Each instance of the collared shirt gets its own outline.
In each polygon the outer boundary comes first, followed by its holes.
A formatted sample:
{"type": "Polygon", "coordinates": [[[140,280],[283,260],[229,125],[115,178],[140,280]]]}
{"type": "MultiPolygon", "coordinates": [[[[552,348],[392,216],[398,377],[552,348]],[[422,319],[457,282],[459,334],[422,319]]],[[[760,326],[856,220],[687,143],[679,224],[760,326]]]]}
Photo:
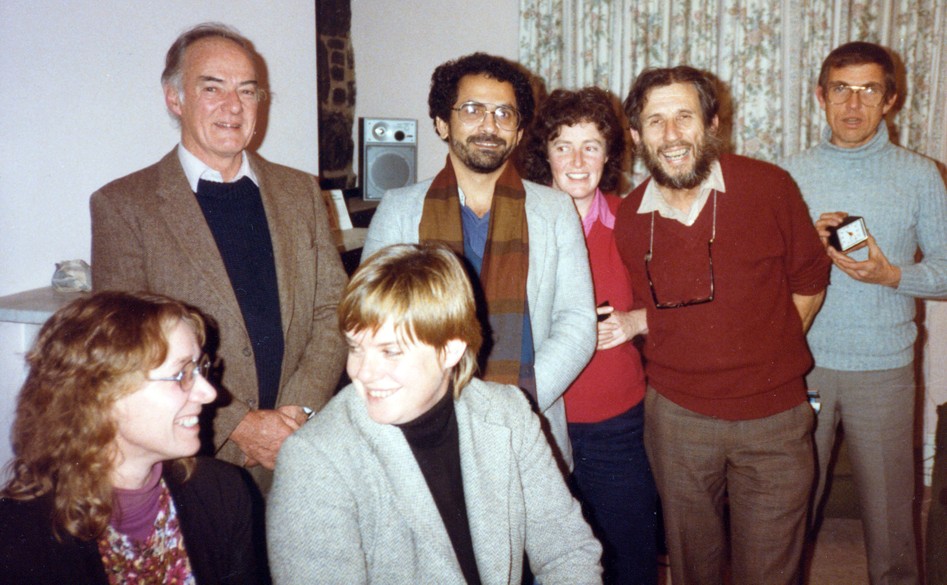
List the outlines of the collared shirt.
{"type": "Polygon", "coordinates": [[[596,188],[592,203],[586,216],[582,219],[583,229],[586,237],[588,237],[595,223],[599,221],[608,229],[614,229],[615,217],[608,205],[603,194],[600,189],[596,188]]]}
{"type": "MultiPolygon", "coordinates": [[[[177,151],[178,156],[189,184],[193,192],[197,193],[199,180],[203,179],[219,183],[224,183],[221,173],[210,167],[185,148],[183,144],[179,144],[177,151]]],[[[259,188],[259,182],[249,164],[249,159],[244,151],[241,155],[242,163],[237,173],[230,182],[235,182],[246,176],[259,188]]]]}
{"type": "Polygon", "coordinates": [[[684,212],[671,205],[662,194],[657,183],[652,179],[647,186],[637,213],[642,214],[657,211],[662,217],[675,220],[687,226],[692,226],[697,219],[706,203],[712,191],[716,190],[719,194],[725,192],[725,186],[719,160],[715,160],[711,166],[710,175],[701,183],[698,195],[688,212],[684,212]]]}

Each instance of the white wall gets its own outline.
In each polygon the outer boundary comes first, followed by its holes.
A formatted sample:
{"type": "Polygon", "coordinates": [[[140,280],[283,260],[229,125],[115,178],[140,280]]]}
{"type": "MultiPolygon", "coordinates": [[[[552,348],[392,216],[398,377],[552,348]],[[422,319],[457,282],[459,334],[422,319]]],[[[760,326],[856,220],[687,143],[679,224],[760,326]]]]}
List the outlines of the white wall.
{"type": "Polygon", "coordinates": [[[58,260],[90,257],[89,195],[101,185],[157,161],[176,144],[180,134],[166,114],[159,81],[166,51],[177,35],[191,25],[210,20],[231,24],[253,41],[267,63],[273,98],[269,106],[269,124],[259,153],[270,160],[315,173],[318,169],[315,28],[315,0],[201,0],[156,0],[148,3],[123,0],[1,0],[0,5],[0,103],[4,104],[0,119],[0,296],[47,285],[58,260]]]}
{"type": "MultiPolygon", "coordinates": [[[[510,0],[483,0],[479,2],[464,0],[442,0],[438,2],[388,2],[381,0],[352,0],[352,39],[355,61],[357,94],[354,139],[358,145],[358,117],[414,118],[418,120],[418,180],[433,176],[443,165],[448,149],[434,131],[427,109],[427,97],[433,69],[444,62],[478,50],[518,60],[518,3],[510,0]]],[[[356,156],[356,167],[360,162],[356,156]]]]}

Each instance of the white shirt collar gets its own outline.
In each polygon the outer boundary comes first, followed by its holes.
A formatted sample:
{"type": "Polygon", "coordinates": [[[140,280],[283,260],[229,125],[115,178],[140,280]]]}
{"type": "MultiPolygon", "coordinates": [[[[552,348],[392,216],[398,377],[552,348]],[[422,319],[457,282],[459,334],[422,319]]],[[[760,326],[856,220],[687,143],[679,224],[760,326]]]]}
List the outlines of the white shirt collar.
{"type": "MultiPolygon", "coordinates": [[[[192,191],[197,194],[199,180],[203,179],[220,183],[224,183],[221,173],[210,167],[185,148],[183,144],[179,144],[177,150],[178,157],[192,191]]],[[[237,173],[230,182],[235,182],[247,175],[258,187],[259,183],[249,163],[249,159],[245,151],[241,153],[242,159],[241,165],[237,173]]]]}
{"type": "Polygon", "coordinates": [[[684,212],[670,205],[664,197],[657,183],[652,179],[647,186],[637,213],[642,214],[656,211],[663,217],[675,220],[687,226],[693,225],[706,203],[712,191],[716,190],[719,194],[726,191],[719,160],[715,160],[711,165],[710,173],[706,179],[701,183],[698,195],[688,212],[684,212]]]}

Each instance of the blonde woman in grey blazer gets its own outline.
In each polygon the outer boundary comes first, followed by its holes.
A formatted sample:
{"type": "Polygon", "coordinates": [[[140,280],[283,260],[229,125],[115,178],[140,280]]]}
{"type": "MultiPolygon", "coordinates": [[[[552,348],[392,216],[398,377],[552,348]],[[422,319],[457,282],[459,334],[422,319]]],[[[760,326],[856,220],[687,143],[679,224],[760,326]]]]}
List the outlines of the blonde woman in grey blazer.
{"type": "Polygon", "coordinates": [[[392,245],[369,259],[354,276],[339,306],[340,327],[349,342],[348,373],[354,381],[286,442],[279,455],[274,485],[268,501],[267,527],[270,564],[276,584],[520,583],[525,552],[535,577],[544,585],[601,583],[600,547],[582,517],[580,507],[570,494],[527,399],[519,388],[472,379],[481,338],[470,284],[457,257],[442,245],[392,245]]]}
{"type": "MultiPolygon", "coordinates": [[[[547,420],[558,449],[566,466],[572,470],[572,456],[562,396],[592,357],[596,343],[596,315],[591,275],[582,227],[570,197],[562,192],[524,180],[526,210],[529,242],[529,261],[527,279],[527,295],[535,354],[535,371],[539,410],[547,420]]],[[[373,218],[367,235],[362,258],[367,258],[381,247],[398,243],[417,243],[424,201],[432,180],[425,181],[386,193],[373,218]]]]}

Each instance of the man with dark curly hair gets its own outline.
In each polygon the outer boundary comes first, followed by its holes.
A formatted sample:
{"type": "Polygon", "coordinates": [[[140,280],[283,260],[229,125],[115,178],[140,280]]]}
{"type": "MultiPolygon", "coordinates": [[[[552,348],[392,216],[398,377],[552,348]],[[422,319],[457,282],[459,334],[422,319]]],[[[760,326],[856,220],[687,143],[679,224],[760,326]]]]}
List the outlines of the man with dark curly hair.
{"type": "Polygon", "coordinates": [[[528,74],[519,66],[499,57],[477,52],[440,65],[433,74],[428,102],[435,130],[450,148],[445,166],[433,179],[386,193],[369,228],[362,258],[389,244],[443,241],[466,259],[474,280],[485,343],[478,359],[484,379],[518,385],[530,395],[546,419],[564,465],[572,467],[562,395],[589,360],[596,346],[596,321],[590,272],[580,223],[570,198],[561,192],[523,180],[509,160],[532,117],[534,102],[528,74]]]}

